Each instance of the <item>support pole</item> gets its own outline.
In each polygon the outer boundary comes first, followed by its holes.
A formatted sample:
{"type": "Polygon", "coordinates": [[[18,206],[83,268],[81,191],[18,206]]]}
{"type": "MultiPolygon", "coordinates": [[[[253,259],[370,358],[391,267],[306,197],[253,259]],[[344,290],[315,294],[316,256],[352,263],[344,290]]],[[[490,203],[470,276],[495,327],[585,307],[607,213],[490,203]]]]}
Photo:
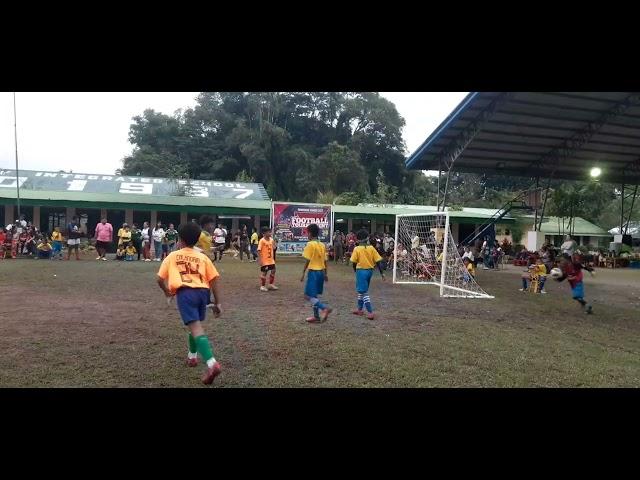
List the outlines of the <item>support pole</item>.
{"type": "Polygon", "coordinates": [[[14,91],[13,95],[14,113],[14,129],[15,151],[15,157],[16,179],[17,203],[17,212],[18,218],[19,220],[21,215],[20,196],[20,185],[19,168],[18,157],[17,134],[17,125],[16,102],[16,94],[14,91]]]}
{"type": "Polygon", "coordinates": [[[539,193],[539,173],[536,177],[536,182],[535,199],[536,203],[535,210],[534,227],[534,231],[538,230],[537,226],[538,212],[538,201],[537,196],[539,193]]]}

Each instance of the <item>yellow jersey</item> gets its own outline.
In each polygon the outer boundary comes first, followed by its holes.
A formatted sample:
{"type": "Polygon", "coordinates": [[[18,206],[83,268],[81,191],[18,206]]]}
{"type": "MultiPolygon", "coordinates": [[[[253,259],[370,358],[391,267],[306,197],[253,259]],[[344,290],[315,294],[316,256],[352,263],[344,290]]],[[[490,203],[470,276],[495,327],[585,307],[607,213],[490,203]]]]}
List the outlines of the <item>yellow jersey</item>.
{"type": "Polygon", "coordinates": [[[275,243],[273,238],[267,239],[263,237],[259,242],[257,250],[258,250],[262,266],[271,265],[275,264],[274,252],[275,248],[275,243]]]}
{"type": "Polygon", "coordinates": [[[47,243],[44,242],[37,245],[37,249],[43,251],[48,251],[52,249],[51,245],[48,243],[47,243]]]}
{"type": "Polygon", "coordinates": [[[468,272],[471,276],[475,276],[475,268],[473,263],[471,262],[469,262],[466,267],[466,268],[468,272]]]}
{"type": "Polygon", "coordinates": [[[184,248],[171,253],[164,259],[158,272],[158,276],[162,279],[168,282],[169,291],[174,295],[179,288],[209,288],[210,282],[220,275],[211,261],[206,255],[191,248],[184,248]]]}
{"type": "Polygon", "coordinates": [[[210,234],[204,230],[203,230],[200,235],[199,239],[196,246],[202,250],[207,256],[211,254],[212,242],[212,238],[210,234]]]}
{"type": "Polygon", "coordinates": [[[535,264],[533,271],[534,274],[541,276],[546,276],[547,272],[546,270],[546,266],[543,264],[535,264]]]}
{"type": "Polygon", "coordinates": [[[137,252],[136,248],[132,246],[128,246],[125,251],[127,255],[133,255],[137,253],[137,252]]]}
{"type": "Polygon", "coordinates": [[[259,240],[258,238],[258,234],[259,233],[255,232],[251,235],[250,242],[252,244],[257,245],[259,240]]]}
{"type": "Polygon", "coordinates": [[[350,260],[351,262],[356,264],[356,269],[373,269],[376,265],[382,258],[374,247],[370,245],[360,246],[355,247],[350,260]]]}
{"type": "Polygon", "coordinates": [[[304,249],[302,257],[309,261],[308,270],[325,270],[326,266],[326,249],[324,244],[317,240],[313,240],[308,242],[304,249]]]}
{"type": "Polygon", "coordinates": [[[130,230],[128,231],[124,229],[120,229],[118,233],[119,241],[119,245],[128,243],[131,239],[131,232],[130,230]]]}
{"type": "Polygon", "coordinates": [[[54,241],[62,241],[63,239],[61,232],[58,232],[54,231],[51,235],[51,240],[54,241]]]}

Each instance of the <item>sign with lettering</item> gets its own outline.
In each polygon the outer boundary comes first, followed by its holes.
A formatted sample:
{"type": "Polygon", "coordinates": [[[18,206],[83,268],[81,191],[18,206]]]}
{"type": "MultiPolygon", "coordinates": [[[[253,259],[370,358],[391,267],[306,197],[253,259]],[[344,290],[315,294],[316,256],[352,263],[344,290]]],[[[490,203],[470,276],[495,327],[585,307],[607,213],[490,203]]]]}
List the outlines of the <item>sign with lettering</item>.
{"type": "Polygon", "coordinates": [[[278,254],[301,254],[308,241],[307,225],[317,224],[319,228],[319,242],[330,243],[333,228],[332,219],[332,205],[318,205],[283,203],[273,202],[272,207],[272,215],[273,235],[278,243],[278,254]]]}
{"type": "Polygon", "coordinates": [[[116,193],[156,196],[178,196],[233,199],[264,200],[269,200],[268,195],[262,184],[211,180],[197,180],[157,178],[122,175],[103,175],[20,170],[17,177],[15,170],[8,170],[0,169],[0,189],[15,189],[18,185],[22,189],[28,190],[57,191],[65,191],[89,193],[116,193]]]}

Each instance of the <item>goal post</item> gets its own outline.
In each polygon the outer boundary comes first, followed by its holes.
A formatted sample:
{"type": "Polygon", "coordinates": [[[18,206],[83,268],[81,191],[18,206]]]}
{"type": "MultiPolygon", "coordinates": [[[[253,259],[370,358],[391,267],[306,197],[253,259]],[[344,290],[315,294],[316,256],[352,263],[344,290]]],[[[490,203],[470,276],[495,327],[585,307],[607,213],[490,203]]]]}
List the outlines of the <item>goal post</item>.
{"type": "Polygon", "coordinates": [[[469,274],[458,251],[450,230],[450,216],[448,212],[400,214],[396,215],[396,222],[393,264],[393,283],[403,284],[421,284],[438,286],[442,297],[478,298],[493,298],[480,287],[473,276],[469,274]]]}

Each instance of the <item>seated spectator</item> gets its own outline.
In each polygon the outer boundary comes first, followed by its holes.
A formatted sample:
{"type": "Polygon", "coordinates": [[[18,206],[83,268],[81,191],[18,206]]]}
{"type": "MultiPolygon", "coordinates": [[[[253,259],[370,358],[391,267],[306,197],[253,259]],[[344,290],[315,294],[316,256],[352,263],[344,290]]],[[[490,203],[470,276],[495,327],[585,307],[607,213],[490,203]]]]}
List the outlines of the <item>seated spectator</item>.
{"type": "Polygon", "coordinates": [[[463,276],[463,281],[466,283],[470,282],[475,276],[476,272],[475,267],[472,261],[467,257],[466,256],[463,260],[463,261],[466,271],[463,276]]]}
{"type": "Polygon", "coordinates": [[[116,256],[116,260],[120,261],[124,261],[125,260],[126,252],[126,248],[124,245],[120,245],[117,247],[116,256]]]}
{"type": "Polygon", "coordinates": [[[35,258],[42,259],[50,259],[52,252],[52,246],[47,238],[43,237],[41,241],[37,246],[37,257],[35,258]]]}
{"type": "Polygon", "coordinates": [[[545,285],[547,271],[545,266],[542,262],[542,258],[538,257],[535,264],[529,266],[525,274],[522,275],[522,286],[524,287],[519,290],[522,291],[527,291],[528,287],[527,281],[537,279],[538,283],[538,293],[546,294],[547,293],[544,289],[544,283],[545,285]]]}
{"type": "Polygon", "coordinates": [[[126,261],[134,261],[134,257],[137,253],[137,251],[132,242],[128,242],[125,251],[125,257],[126,261]]]}
{"type": "Polygon", "coordinates": [[[474,255],[469,246],[465,246],[462,255],[461,255],[464,262],[465,257],[467,259],[475,265],[474,261],[475,259],[474,255]]]}

